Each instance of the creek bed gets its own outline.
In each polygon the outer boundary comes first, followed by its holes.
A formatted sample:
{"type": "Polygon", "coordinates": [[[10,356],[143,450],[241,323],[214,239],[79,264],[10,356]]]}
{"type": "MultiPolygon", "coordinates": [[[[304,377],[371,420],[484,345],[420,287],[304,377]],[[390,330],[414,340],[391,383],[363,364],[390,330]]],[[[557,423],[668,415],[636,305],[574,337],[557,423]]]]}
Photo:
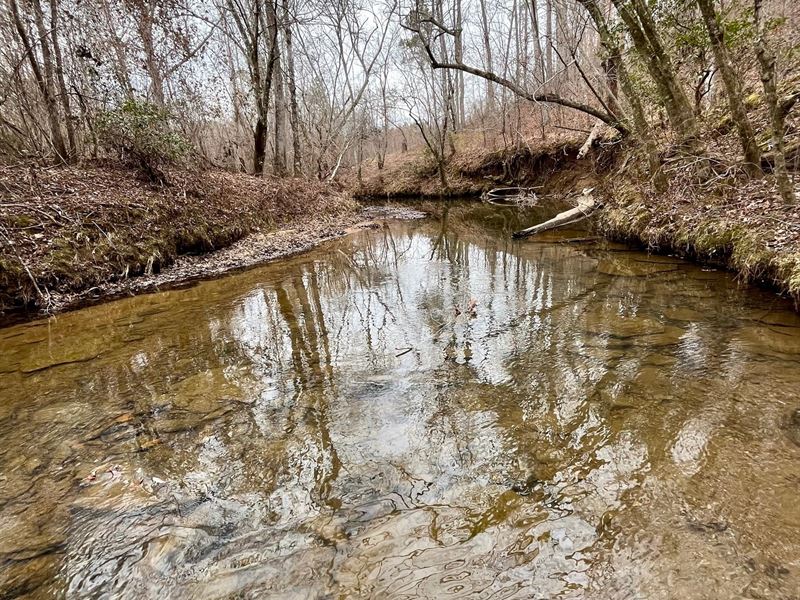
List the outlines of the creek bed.
{"type": "Polygon", "coordinates": [[[517,243],[509,232],[542,219],[542,213],[455,202],[437,218],[362,231],[293,258],[193,287],[121,300],[0,331],[0,597],[553,598],[797,598],[800,583],[800,319],[787,303],[766,292],[740,287],[728,274],[583,238],[580,232],[561,231],[517,243]]]}

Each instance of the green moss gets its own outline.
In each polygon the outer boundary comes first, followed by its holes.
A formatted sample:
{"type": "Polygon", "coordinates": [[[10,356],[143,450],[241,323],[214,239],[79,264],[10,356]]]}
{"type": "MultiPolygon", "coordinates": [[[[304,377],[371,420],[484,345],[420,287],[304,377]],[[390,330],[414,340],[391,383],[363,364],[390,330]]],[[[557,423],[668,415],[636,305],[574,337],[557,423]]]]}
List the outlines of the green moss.
{"type": "Polygon", "coordinates": [[[75,268],[78,258],[78,253],[76,248],[70,239],[63,237],[52,240],[44,268],[44,270],[52,273],[52,277],[56,280],[66,278],[72,281],[78,281],[77,274],[75,274],[75,268]]]}
{"type": "Polygon", "coordinates": [[[29,215],[21,214],[12,214],[4,217],[5,224],[10,228],[25,228],[37,224],[37,221],[29,215]]]}
{"type": "Polygon", "coordinates": [[[670,222],[649,211],[642,203],[632,202],[631,204],[606,208],[600,215],[600,228],[607,236],[628,241],[636,241],[649,247],[676,250],[687,256],[727,267],[736,272],[740,278],[746,281],[763,281],[790,295],[796,302],[800,302],[800,252],[783,256],[770,249],[764,236],[740,225],[724,221],[709,219],[673,228],[670,222]]]}
{"type": "Polygon", "coordinates": [[[18,260],[14,258],[0,256],[0,280],[9,284],[20,281],[25,275],[24,268],[18,260]]]}
{"type": "Polygon", "coordinates": [[[751,109],[757,107],[761,102],[761,98],[760,94],[756,93],[752,93],[744,99],[744,103],[746,107],[751,109]]]}
{"type": "Polygon", "coordinates": [[[796,301],[800,300],[800,253],[794,253],[777,259],[779,278],[785,282],[788,291],[796,301]]]}
{"type": "Polygon", "coordinates": [[[687,246],[691,246],[694,251],[700,255],[711,256],[727,255],[731,253],[733,240],[735,236],[733,229],[724,226],[718,223],[712,222],[702,222],[702,223],[683,230],[681,237],[684,239],[687,246]]]}

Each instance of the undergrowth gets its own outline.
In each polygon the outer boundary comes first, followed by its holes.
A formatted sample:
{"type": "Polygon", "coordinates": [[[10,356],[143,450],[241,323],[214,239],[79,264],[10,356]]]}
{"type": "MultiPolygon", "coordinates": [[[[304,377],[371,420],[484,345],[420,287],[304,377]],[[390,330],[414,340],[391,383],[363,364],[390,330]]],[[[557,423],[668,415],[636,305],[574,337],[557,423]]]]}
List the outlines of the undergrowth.
{"type": "Polygon", "coordinates": [[[317,218],[355,210],[355,203],[330,185],[304,180],[278,180],[219,172],[173,172],[171,186],[152,186],[140,180],[134,171],[116,166],[94,166],[75,168],[28,169],[18,166],[0,168],[0,184],[5,191],[0,211],[0,311],[28,307],[47,308],[49,293],[82,291],[104,283],[138,275],[158,272],[183,254],[201,253],[223,248],[256,231],[263,231],[312,215],[317,218]]]}

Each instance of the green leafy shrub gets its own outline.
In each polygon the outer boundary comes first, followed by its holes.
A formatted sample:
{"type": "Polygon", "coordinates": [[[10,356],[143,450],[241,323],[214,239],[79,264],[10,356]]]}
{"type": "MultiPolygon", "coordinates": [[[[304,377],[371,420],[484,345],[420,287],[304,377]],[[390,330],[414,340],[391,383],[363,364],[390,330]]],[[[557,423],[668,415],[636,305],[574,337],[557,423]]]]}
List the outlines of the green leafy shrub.
{"type": "Polygon", "coordinates": [[[185,165],[193,147],[176,128],[168,111],[152,104],[129,99],[117,108],[101,114],[98,120],[98,131],[100,140],[107,150],[115,154],[124,162],[138,168],[147,179],[154,183],[165,185],[169,183],[167,172],[168,166],[185,165]]]}

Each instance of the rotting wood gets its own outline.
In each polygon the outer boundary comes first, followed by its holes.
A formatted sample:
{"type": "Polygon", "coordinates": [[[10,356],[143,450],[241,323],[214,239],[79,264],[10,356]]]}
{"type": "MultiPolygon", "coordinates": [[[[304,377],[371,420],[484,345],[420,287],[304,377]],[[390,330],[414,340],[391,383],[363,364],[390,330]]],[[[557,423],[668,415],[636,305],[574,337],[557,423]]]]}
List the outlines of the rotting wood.
{"type": "Polygon", "coordinates": [[[578,151],[577,158],[581,159],[585,158],[595,142],[600,136],[606,124],[599,120],[598,120],[593,127],[584,143],[578,151]]]}
{"type": "Polygon", "coordinates": [[[533,187],[509,187],[495,188],[483,193],[482,198],[485,201],[492,204],[504,206],[515,206],[513,205],[528,206],[532,205],[537,202],[538,198],[536,190],[540,190],[542,186],[535,186],[533,187]]]}
{"type": "Polygon", "coordinates": [[[601,203],[597,202],[591,194],[594,188],[586,188],[578,199],[578,202],[576,207],[558,214],[549,220],[539,224],[513,233],[513,238],[519,238],[526,237],[549,230],[578,222],[586,218],[598,209],[602,207],[601,203]]]}

